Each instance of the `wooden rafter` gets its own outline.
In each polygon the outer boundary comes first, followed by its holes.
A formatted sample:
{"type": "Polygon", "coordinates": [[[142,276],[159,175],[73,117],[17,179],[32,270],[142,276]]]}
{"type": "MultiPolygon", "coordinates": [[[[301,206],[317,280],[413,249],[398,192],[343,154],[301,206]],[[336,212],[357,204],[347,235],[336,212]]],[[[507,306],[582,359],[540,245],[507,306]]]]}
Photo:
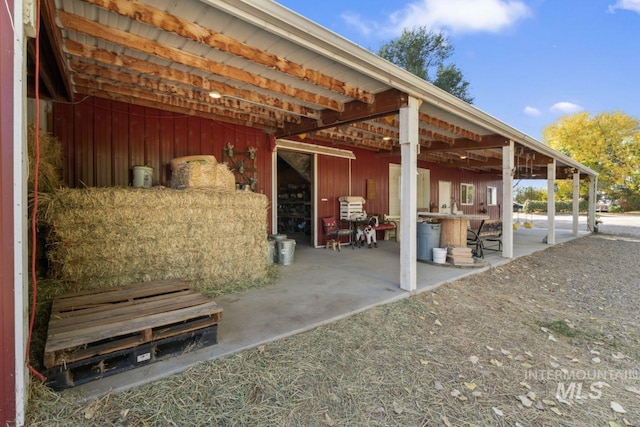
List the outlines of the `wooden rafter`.
{"type": "Polygon", "coordinates": [[[316,85],[369,104],[373,102],[374,96],[370,93],[341,81],[278,56],[251,46],[212,30],[145,4],[132,1],[125,2],[113,0],[83,0],[116,13],[178,35],[185,38],[234,55],[262,65],[316,85]]]}
{"type": "MultiPolygon", "coordinates": [[[[153,92],[163,93],[169,95],[176,95],[203,104],[210,104],[215,107],[223,107],[242,111],[274,119],[280,122],[295,122],[299,121],[299,117],[295,115],[285,114],[280,111],[268,109],[257,104],[249,103],[237,99],[229,98],[212,99],[206,92],[195,90],[191,88],[172,84],[163,79],[152,79],[142,75],[126,73],[120,72],[114,69],[101,68],[92,64],[82,63],[78,61],[71,61],[72,69],[81,77],[86,79],[90,78],[106,80],[118,84],[124,84],[153,92]]],[[[73,80],[77,80],[76,76],[73,80]]]]}
{"type": "Polygon", "coordinates": [[[477,142],[481,142],[482,136],[476,133],[467,130],[455,125],[449,123],[445,121],[423,113],[419,113],[419,120],[422,122],[447,131],[454,134],[477,142]]]}
{"type": "MultiPolygon", "coordinates": [[[[214,90],[224,93],[226,97],[241,99],[278,110],[312,118],[318,116],[318,111],[284,100],[280,97],[276,97],[238,88],[193,74],[184,72],[176,69],[161,66],[152,62],[140,60],[123,54],[109,51],[71,40],[67,40],[66,49],[68,53],[79,58],[90,59],[100,64],[111,66],[125,71],[130,70],[157,77],[168,81],[195,87],[207,92],[214,90]]],[[[88,62],[71,59],[70,64],[73,69],[82,71],[81,67],[87,67],[88,62]]]]}
{"type": "Polygon", "coordinates": [[[155,41],[106,26],[70,13],[59,11],[60,22],[65,29],[76,31],[85,35],[103,40],[167,60],[185,65],[257,87],[308,102],[331,111],[342,111],[344,107],[343,103],[328,98],[314,93],[292,87],[288,85],[256,75],[240,69],[226,65],[164,45],[155,41]]]}
{"type": "Polygon", "coordinates": [[[369,140],[365,140],[351,135],[341,133],[333,129],[324,129],[314,134],[313,139],[325,142],[329,142],[333,144],[337,143],[365,149],[373,151],[388,150],[389,148],[384,144],[369,140]]]}
{"type": "Polygon", "coordinates": [[[75,76],[77,93],[106,97],[119,100],[123,97],[130,97],[155,102],[157,107],[174,106],[190,111],[199,111],[205,113],[209,113],[219,118],[227,118],[246,123],[253,121],[258,125],[263,126],[277,126],[281,125],[275,120],[271,120],[264,117],[248,113],[219,108],[213,105],[204,105],[188,100],[181,96],[154,93],[154,92],[102,81],[90,78],[84,78],[80,76],[75,76]]]}
{"type": "Polygon", "coordinates": [[[191,108],[167,104],[159,106],[156,101],[138,98],[127,94],[119,94],[104,92],[90,88],[77,86],[78,90],[78,94],[91,96],[104,99],[150,108],[158,109],[188,116],[192,116],[201,117],[206,119],[219,121],[259,129],[264,129],[258,123],[242,120],[237,118],[233,118],[221,116],[208,112],[190,109],[191,108]]]}
{"type": "Polygon", "coordinates": [[[510,142],[505,138],[501,138],[496,135],[491,135],[489,136],[482,136],[479,141],[472,140],[467,138],[460,138],[453,140],[453,144],[443,143],[433,143],[428,149],[429,152],[445,151],[462,151],[495,148],[500,148],[508,144],[510,142]]]}
{"type": "Polygon", "coordinates": [[[400,108],[406,104],[408,96],[404,93],[394,89],[391,89],[384,92],[376,94],[375,101],[371,104],[366,104],[359,101],[354,101],[344,104],[344,110],[341,112],[326,110],[321,111],[320,120],[303,119],[299,125],[288,125],[283,129],[275,134],[277,138],[283,138],[310,132],[315,130],[319,130],[357,122],[364,121],[394,113],[400,108]]]}

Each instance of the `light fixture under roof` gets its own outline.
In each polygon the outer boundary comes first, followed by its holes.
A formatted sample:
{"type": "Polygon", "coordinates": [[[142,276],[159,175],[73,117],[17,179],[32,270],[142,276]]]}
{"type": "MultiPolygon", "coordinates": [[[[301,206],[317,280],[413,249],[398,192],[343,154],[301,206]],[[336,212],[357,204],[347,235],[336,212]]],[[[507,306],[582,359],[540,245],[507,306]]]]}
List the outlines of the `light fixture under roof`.
{"type": "Polygon", "coordinates": [[[213,90],[209,92],[209,96],[214,99],[218,99],[222,97],[222,95],[219,91],[215,90],[213,90]]]}
{"type": "Polygon", "coordinates": [[[465,160],[463,159],[467,159],[467,156],[466,155],[462,155],[461,154],[460,159],[465,160]]]}
{"type": "Polygon", "coordinates": [[[385,136],[381,139],[383,139],[383,141],[388,141],[392,139],[390,136],[385,136]]]}

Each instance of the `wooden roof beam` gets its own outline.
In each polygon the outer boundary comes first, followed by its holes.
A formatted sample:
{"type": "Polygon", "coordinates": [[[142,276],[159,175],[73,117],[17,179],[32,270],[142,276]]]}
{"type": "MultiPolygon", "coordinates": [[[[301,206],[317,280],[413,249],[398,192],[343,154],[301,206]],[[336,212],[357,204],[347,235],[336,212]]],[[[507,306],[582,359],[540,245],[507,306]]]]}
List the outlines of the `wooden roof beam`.
{"type": "Polygon", "coordinates": [[[424,113],[420,113],[419,116],[420,121],[426,124],[428,124],[449,132],[460,136],[477,142],[481,142],[482,136],[473,132],[471,132],[460,127],[449,123],[445,121],[428,115],[424,113]]]}
{"type": "Polygon", "coordinates": [[[240,69],[223,64],[167,46],[152,40],[109,27],[81,17],[62,11],[58,11],[60,22],[64,29],[70,30],[151,55],[170,61],[178,63],[247,84],[284,95],[302,100],[328,110],[343,111],[345,104],[320,95],[300,89],[256,75],[240,69]]]}
{"type": "MultiPolygon", "coordinates": [[[[64,89],[64,93],[59,95],[63,95],[69,101],[73,100],[73,94],[71,78],[66,66],[62,49],[62,45],[60,33],[56,28],[55,19],[55,6],[53,0],[46,0],[41,4],[40,13],[40,22],[41,28],[46,34],[45,38],[41,33],[41,39],[47,38],[54,60],[56,68],[60,75],[61,83],[64,89]]],[[[54,66],[52,63],[50,66],[54,66]]]]}
{"type": "Polygon", "coordinates": [[[102,79],[112,82],[135,86],[139,88],[162,93],[169,95],[176,95],[203,104],[210,104],[216,107],[224,107],[239,110],[272,118],[279,122],[292,122],[297,123],[299,120],[298,116],[285,114],[280,111],[267,109],[257,104],[247,103],[237,99],[227,98],[213,99],[206,92],[166,83],[166,82],[160,79],[151,79],[144,76],[121,72],[111,69],[101,68],[91,64],[80,64],[72,62],[72,66],[79,74],[73,77],[76,81],[78,76],[85,79],[89,78],[102,79]]]}
{"type": "Polygon", "coordinates": [[[466,138],[461,138],[455,139],[451,145],[447,144],[437,143],[432,144],[427,150],[431,152],[444,151],[468,151],[480,149],[497,148],[501,148],[509,144],[509,140],[505,138],[497,138],[493,136],[483,136],[480,141],[477,141],[466,138]]]}
{"type": "MultiPolygon", "coordinates": [[[[419,135],[425,141],[421,141],[421,145],[425,147],[429,147],[433,141],[439,141],[444,142],[450,145],[454,144],[455,140],[454,138],[444,135],[421,126],[419,129],[419,135]]],[[[384,125],[388,125],[393,127],[397,129],[399,128],[399,121],[395,117],[387,116],[375,118],[374,122],[384,125]]]]}
{"type": "Polygon", "coordinates": [[[205,105],[188,100],[181,96],[163,94],[159,94],[154,92],[107,82],[99,81],[92,78],[84,78],[80,76],[75,76],[77,92],[83,94],[120,100],[124,97],[128,97],[139,98],[148,101],[155,102],[155,108],[164,108],[167,106],[179,107],[185,111],[198,111],[211,114],[219,118],[230,119],[240,122],[248,123],[252,121],[256,123],[251,127],[261,126],[282,126],[275,120],[254,114],[242,112],[241,113],[218,108],[213,105],[205,105]]]}
{"type": "MultiPolygon", "coordinates": [[[[166,80],[195,87],[205,91],[217,90],[226,97],[235,98],[267,106],[276,110],[314,118],[319,116],[318,111],[307,107],[284,100],[280,97],[276,97],[238,88],[227,84],[175,69],[161,66],[153,62],[140,60],[132,57],[98,48],[71,40],[66,41],[66,51],[70,54],[77,57],[91,60],[103,64],[124,69],[128,69],[148,75],[152,75],[166,80]]],[[[99,66],[72,58],[70,62],[72,69],[86,73],[88,72],[82,67],[99,66]]]]}
{"type": "Polygon", "coordinates": [[[191,40],[231,54],[292,76],[324,88],[369,104],[373,103],[374,95],[365,91],[317,71],[309,69],[287,59],[259,49],[217,32],[148,5],[133,1],[99,0],[84,0],[84,1],[137,21],[142,22],[191,40]]]}
{"type": "MultiPolygon", "coordinates": [[[[262,130],[263,126],[251,121],[219,116],[210,112],[195,110],[188,107],[183,107],[166,104],[161,106],[161,110],[184,115],[201,117],[206,119],[224,122],[262,130]]],[[[93,96],[99,98],[111,100],[144,107],[152,108],[158,110],[159,107],[156,101],[138,98],[127,94],[119,94],[109,93],[85,87],[77,86],[78,90],[78,94],[93,96]]]]}
{"type": "Polygon", "coordinates": [[[320,119],[316,121],[315,120],[303,119],[299,125],[286,125],[281,131],[276,133],[276,138],[284,138],[300,134],[309,132],[367,120],[397,112],[403,106],[408,102],[408,96],[404,93],[394,89],[389,90],[376,94],[373,104],[366,104],[359,101],[354,101],[344,104],[344,110],[340,112],[329,110],[323,110],[320,115],[320,119]]]}

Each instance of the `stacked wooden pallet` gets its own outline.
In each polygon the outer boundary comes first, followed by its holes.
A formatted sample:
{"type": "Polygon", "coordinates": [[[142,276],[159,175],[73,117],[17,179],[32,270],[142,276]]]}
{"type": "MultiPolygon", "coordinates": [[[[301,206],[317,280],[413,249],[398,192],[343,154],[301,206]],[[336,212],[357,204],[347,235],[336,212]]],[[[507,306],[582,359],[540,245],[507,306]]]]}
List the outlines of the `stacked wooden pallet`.
{"type": "Polygon", "coordinates": [[[221,319],[223,309],[213,301],[191,289],[189,283],[175,279],[127,285],[123,287],[66,294],[58,296],[53,301],[44,356],[44,364],[48,369],[46,373],[48,385],[57,390],[67,388],[190,351],[198,348],[217,343],[217,327],[221,319]]]}
{"type": "Polygon", "coordinates": [[[447,262],[448,262],[454,265],[471,265],[475,263],[475,261],[473,257],[471,248],[463,246],[447,246],[447,262]]]}

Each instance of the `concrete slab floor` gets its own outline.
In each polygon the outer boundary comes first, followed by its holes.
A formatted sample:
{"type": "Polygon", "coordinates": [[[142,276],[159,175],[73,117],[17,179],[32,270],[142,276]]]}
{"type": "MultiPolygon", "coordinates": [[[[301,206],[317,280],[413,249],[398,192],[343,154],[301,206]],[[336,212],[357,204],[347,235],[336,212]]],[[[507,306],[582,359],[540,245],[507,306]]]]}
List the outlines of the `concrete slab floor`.
{"type": "MultiPolygon", "coordinates": [[[[343,247],[342,252],[296,244],[294,262],[289,266],[278,265],[279,277],[274,285],[236,295],[227,295],[216,298],[216,302],[225,309],[218,331],[218,344],[163,361],[144,366],[70,389],[89,400],[113,391],[121,391],[157,380],[183,371],[203,361],[211,360],[251,348],[332,322],[381,304],[386,304],[409,297],[413,294],[399,289],[399,243],[392,241],[379,241],[377,249],[343,247]]],[[[500,252],[486,252],[484,268],[460,268],[417,262],[417,293],[432,290],[443,284],[512,261],[501,257],[500,252]]],[[[514,230],[514,259],[550,247],[541,241],[546,234],[546,228],[514,230]]],[[[556,230],[556,245],[574,239],[570,230],[556,230]]],[[[578,236],[588,235],[582,230],[578,236]]]]}

